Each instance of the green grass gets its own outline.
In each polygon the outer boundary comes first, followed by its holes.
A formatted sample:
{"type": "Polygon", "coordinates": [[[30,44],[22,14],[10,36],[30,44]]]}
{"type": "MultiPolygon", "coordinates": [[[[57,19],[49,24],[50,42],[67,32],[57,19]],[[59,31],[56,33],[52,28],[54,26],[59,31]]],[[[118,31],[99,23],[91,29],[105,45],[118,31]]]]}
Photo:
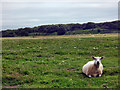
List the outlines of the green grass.
{"type": "Polygon", "coordinates": [[[118,41],[117,37],[97,37],[95,38],[79,38],[49,39],[29,39],[23,40],[25,39],[13,40],[3,40],[2,43],[3,50],[2,53],[2,63],[3,69],[2,71],[3,75],[2,77],[3,87],[12,86],[16,86],[22,88],[74,88],[106,88],[102,85],[106,85],[109,88],[118,88],[118,77],[119,73],[118,58],[118,41]],[[106,57],[102,61],[104,68],[104,72],[102,76],[103,77],[95,77],[89,78],[84,75],[81,70],[83,65],[89,61],[92,60],[90,56],[104,56],[106,57]]]}

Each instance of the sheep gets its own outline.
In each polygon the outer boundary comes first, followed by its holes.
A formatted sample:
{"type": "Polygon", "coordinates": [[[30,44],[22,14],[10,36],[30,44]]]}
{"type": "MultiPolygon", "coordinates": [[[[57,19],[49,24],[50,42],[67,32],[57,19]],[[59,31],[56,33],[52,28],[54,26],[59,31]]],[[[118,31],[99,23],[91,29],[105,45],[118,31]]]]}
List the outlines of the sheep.
{"type": "Polygon", "coordinates": [[[101,62],[101,59],[105,58],[103,57],[96,57],[92,56],[92,58],[95,60],[91,61],[90,61],[83,66],[82,71],[82,72],[88,76],[89,77],[93,77],[91,76],[96,77],[98,74],[100,78],[101,77],[103,72],[103,66],[101,62]]]}

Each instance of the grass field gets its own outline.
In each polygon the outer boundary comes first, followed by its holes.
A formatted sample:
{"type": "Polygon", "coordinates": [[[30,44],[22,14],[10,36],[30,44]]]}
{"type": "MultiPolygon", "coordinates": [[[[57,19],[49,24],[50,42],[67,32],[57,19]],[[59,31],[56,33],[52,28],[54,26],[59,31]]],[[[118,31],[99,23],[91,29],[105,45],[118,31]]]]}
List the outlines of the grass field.
{"type": "Polygon", "coordinates": [[[102,33],[99,37],[99,35],[88,35],[79,36],[81,35],[75,36],[56,36],[52,39],[50,36],[46,38],[46,37],[41,38],[39,37],[35,39],[30,38],[26,37],[28,39],[20,38],[20,37],[16,39],[15,38],[9,39],[11,38],[3,38],[2,43],[2,77],[3,87],[6,88],[106,88],[104,87],[111,88],[119,88],[118,81],[119,72],[118,59],[118,39],[117,34],[110,34],[102,35],[102,33]],[[90,56],[104,56],[106,57],[102,61],[104,68],[104,72],[102,76],[103,77],[95,77],[89,78],[84,75],[81,70],[83,65],[89,61],[92,60],[90,56]]]}

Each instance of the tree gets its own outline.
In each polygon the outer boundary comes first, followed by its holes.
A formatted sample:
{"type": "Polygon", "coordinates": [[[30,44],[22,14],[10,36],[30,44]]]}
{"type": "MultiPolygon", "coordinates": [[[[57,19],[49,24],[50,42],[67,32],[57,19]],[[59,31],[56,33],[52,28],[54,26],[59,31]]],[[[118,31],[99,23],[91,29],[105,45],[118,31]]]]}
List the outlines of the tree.
{"type": "Polygon", "coordinates": [[[84,29],[91,29],[96,28],[96,24],[92,22],[88,22],[85,27],[84,29]]]}
{"type": "Polygon", "coordinates": [[[58,35],[64,35],[66,31],[65,28],[66,27],[62,27],[64,26],[60,24],[56,27],[58,27],[57,34],[58,35]]]}

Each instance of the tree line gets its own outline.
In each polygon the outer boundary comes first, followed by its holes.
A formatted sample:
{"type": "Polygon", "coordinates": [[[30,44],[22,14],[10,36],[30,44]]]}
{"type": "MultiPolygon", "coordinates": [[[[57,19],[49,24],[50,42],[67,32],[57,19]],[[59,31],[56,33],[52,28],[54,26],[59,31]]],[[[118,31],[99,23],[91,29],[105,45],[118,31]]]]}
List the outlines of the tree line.
{"type": "Polygon", "coordinates": [[[45,25],[37,26],[32,28],[28,27],[15,29],[13,30],[7,29],[9,30],[2,30],[0,33],[2,33],[2,37],[11,37],[26,36],[40,36],[55,35],[66,35],[81,34],[94,34],[103,33],[101,34],[108,33],[118,33],[119,28],[120,30],[119,24],[120,26],[120,21],[118,20],[110,22],[98,23],[91,22],[80,24],[79,23],[73,24],[75,23],[67,24],[61,24],[45,25]]]}

